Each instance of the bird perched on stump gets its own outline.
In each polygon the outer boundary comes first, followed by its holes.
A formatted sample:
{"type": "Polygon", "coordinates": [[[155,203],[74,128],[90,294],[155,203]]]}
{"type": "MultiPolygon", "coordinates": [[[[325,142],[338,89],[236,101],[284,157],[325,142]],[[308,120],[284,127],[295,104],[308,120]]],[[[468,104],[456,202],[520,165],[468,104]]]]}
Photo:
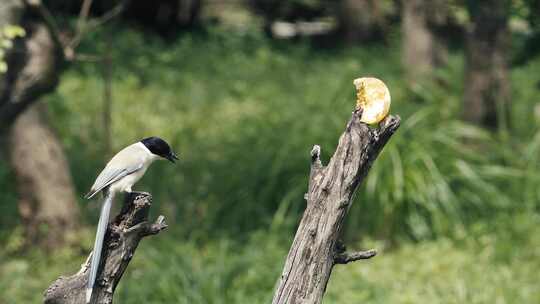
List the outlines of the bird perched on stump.
{"type": "Polygon", "coordinates": [[[151,163],[159,159],[166,159],[174,163],[178,158],[167,142],[158,137],[149,137],[126,147],[116,154],[108,163],[96,179],[90,190],[84,198],[90,199],[100,192],[103,192],[104,200],[99,219],[94,246],[90,267],[90,271],[86,291],[86,303],[90,303],[99,265],[104,237],[109,219],[109,215],[113,200],[116,194],[122,192],[131,192],[134,184],[141,179],[151,163]]]}

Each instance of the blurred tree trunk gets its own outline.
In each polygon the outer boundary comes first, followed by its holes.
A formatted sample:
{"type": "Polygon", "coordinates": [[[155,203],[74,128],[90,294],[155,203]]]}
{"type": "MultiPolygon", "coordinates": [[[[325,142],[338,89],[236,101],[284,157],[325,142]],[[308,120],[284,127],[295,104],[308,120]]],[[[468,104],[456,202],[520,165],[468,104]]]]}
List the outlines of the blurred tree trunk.
{"type": "Polygon", "coordinates": [[[78,225],[79,211],[77,206],[74,188],[67,160],[57,136],[48,124],[46,116],[46,105],[35,103],[22,113],[11,128],[9,145],[10,153],[10,160],[16,177],[19,196],[18,206],[28,242],[50,249],[62,244],[65,240],[67,231],[72,232],[78,225]]]}
{"type": "Polygon", "coordinates": [[[11,19],[9,23],[21,26],[26,30],[26,37],[15,42],[13,49],[7,55],[6,60],[8,64],[8,69],[7,73],[3,75],[0,96],[0,132],[5,132],[22,112],[31,104],[37,100],[42,96],[54,90],[58,82],[58,77],[61,70],[63,61],[61,55],[61,51],[56,47],[51,35],[45,25],[32,19],[27,9],[21,9],[21,11],[12,11],[24,16],[17,19],[11,19]]]}
{"type": "Polygon", "coordinates": [[[338,7],[338,16],[339,30],[347,43],[352,43],[363,42],[373,40],[384,40],[383,36],[384,20],[377,0],[341,0],[338,7]]]}
{"type": "Polygon", "coordinates": [[[485,0],[468,1],[468,6],[471,22],[466,35],[466,54],[465,77],[464,108],[464,117],[467,121],[493,128],[497,126],[503,127],[507,124],[508,116],[508,105],[510,97],[510,88],[508,66],[507,62],[509,53],[510,35],[508,24],[510,1],[504,0],[489,1],[485,0]]]}
{"type": "Polygon", "coordinates": [[[202,0],[178,0],[178,6],[176,18],[181,27],[191,27],[195,25],[199,20],[202,4],[202,0]]]}
{"type": "Polygon", "coordinates": [[[103,155],[105,164],[112,156],[112,102],[112,76],[113,72],[112,49],[112,39],[111,34],[108,34],[105,40],[105,51],[103,57],[102,63],[103,83],[104,87],[103,96],[103,108],[102,112],[103,128],[103,135],[105,147],[103,155]]]}
{"type": "MultiPolygon", "coordinates": [[[[16,25],[20,24],[21,19],[23,12],[23,4],[21,0],[2,0],[0,3],[0,29],[8,25],[16,25]]],[[[4,102],[4,98],[3,97],[6,93],[6,88],[8,85],[8,80],[7,73],[0,73],[0,96],[1,100],[0,107],[2,107],[4,102]]]]}
{"type": "Polygon", "coordinates": [[[180,30],[192,28],[200,22],[201,9],[203,4],[203,0],[158,0],[156,1],[129,1],[123,14],[124,18],[129,19],[144,26],[151,28],[155,30],[162,35],[167,36],[175,36],[180,30]]]}
{"type": "Polygon", "coordinates": [[[49,249],[63,242],[65,228],[77,227],[78,213],[73,186],[64,154],[56,137],[40,114],[39,107],[31,105],[41,97],[56,87],[63,62],[60,51],[46,26],[35,20],[34,12],[18,0],[8,0],[0,4],[0,25],[10,24],[22,26],[26,31],[26,37],[16,42],[13,51],[7,55],[8,71],[2,76],[0,90],[0,133],[9,136],[8,151],[17,181],[19,196],[19,210],[29,242],[37,242],[49,249]]]}
{"type": "Polygon", "coordinates": [[[445,29],[449,26],[450,20],[450,10],[448,1],[442,0],[432,0],[427,2],[427,25],[431,32],[433,39],[432,61],[435,68],[441,67],[447,64],[448,58],[448,49],[445,29]]]}
{"type": "Polygon", "coordinates": [[[403,64],[405,68],[408,82],[415,83],[423,78],[431,76],[433,69],[445,65],[447,60],[447,49],[442,30],[446,25],[449,15],[448,4],[441,0],[404,0],[402,3],[402,34],[403,64]]]}

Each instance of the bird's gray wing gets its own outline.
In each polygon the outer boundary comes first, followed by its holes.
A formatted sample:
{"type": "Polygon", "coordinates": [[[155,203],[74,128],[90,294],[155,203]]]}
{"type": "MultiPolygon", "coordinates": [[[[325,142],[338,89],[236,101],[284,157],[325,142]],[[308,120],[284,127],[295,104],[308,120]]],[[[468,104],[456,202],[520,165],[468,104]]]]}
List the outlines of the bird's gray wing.
{"type": "Polygon", "coordinates": [[[125,168],[116,168],[107,166],[100,174],[97,178],[90,190],[85,196],[85,198],[89,199],[91,198],[100,191],[111,184],[130,174],[131,174],[139,170],[143,167],[143,163],[139,163],[125,168]]]}

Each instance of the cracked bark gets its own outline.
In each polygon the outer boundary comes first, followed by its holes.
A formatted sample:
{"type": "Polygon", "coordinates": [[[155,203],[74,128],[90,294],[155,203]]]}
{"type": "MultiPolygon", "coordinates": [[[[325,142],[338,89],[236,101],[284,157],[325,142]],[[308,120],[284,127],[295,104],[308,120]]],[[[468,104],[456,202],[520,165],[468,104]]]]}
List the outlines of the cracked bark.
{"type": "Polygon", "coordinates": [[[375,250],[347,253],[344,246],[339,239],[346,216],[351,206],[356,190],[367,174],[372,164],[384,146],[400,125],[400,117],[389,116],[382,121],[378,128],[372,128],[360,121],[361,111],[357,110],[353,114],[340,138],[336,151],[327,166],[323,166],[320,160],[320,147],[315,145],[311,153],[311,169],[308,190],[305,196],[307,205],[286,260],[283,271],[274,294],[272,304],[321,303],[330,275],[335,264],[345,264],[357,260],[370,258],[377,254],[375,250]]]}
{"type": "MultiPolygon", "coordinates": [[[[141,239],[146,236],[156,234],[167,227],[161,214],[154,223],[147,222],[152,199],[150,194],[146,193],[132,192],[131,194],[127,194],[121,212],[109,226],[105,236],[101,263],[91,304],[110,304],[113,300],[114,292],[133,256],[141,239]]],[[[68,277],[62,276],[53,282],[44,293],[44,304],[85,304],[85,288],[87,284],[91,253],[77,273],[68,277]]]]}

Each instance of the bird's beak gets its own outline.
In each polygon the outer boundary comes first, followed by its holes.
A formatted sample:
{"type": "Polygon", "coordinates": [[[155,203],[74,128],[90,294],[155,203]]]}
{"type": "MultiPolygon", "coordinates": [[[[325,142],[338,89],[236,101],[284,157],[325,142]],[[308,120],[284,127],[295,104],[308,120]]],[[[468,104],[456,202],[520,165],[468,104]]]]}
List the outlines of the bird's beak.
{"type": "Polygon", "coordinates": [[[171,153],[165,158],[167,159],[173,163],[177,162],[175,161],[180,159],[178,157],[174,152],[173,152],[171,150],[171,153]]]}

